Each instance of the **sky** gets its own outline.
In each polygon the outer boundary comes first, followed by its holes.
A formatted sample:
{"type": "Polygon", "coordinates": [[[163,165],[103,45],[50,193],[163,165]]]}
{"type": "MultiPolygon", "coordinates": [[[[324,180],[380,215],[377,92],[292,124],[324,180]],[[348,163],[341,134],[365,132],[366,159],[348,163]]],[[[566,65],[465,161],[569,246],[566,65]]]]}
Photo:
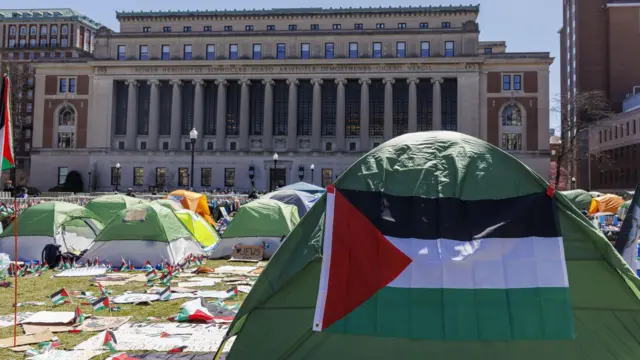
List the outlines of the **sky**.
{"type": "MultiPolygon", "coordinates": [[[[479,24],[481,41],[507,41],[507,52],[549,52],[555,60],[550,69],[550,93],[551,109],[560,94],[560,77],[559,38],[558,31],[562,25],[562,0],[475,0],[472,4],[480,4],[479,24]]],[[[214,1],[194,0],[176,3],[172,0],[109,0],[105,1],[69,0],[22,0],[19,5],[24,8],[71,8],[115,30],[120,30],[114,11],[148,10],[163,10],[246,9],[312,7],[321,7],[325,8],[346,6],[343,0],[279,0],[266,2],[254,0],[235,0],[232,7],[214,1]]],[[[453,0],[408,0],[401,2],[393,0],[353,0],[348,3],[350,7],[454,5],[461,4],[453,0]]],[[[553,112],[550,116],[551,128],[559,127],[559,115],[553,112]]]]}

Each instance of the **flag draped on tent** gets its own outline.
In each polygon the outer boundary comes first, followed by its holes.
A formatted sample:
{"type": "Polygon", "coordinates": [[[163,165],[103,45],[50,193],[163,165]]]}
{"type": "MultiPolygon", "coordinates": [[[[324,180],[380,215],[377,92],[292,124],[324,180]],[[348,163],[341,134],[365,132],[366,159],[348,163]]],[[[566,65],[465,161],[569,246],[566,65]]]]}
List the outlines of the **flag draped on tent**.
{"type": "Polygon", "coordinates": [[[640,185],[637,185],[633,198],[627,211],[615,244],[616,249],[621,255],[632,270],[637,270],[638,242],[640,235],[640,185]]]}
{"type": "Polygon", "coordinates": [[[13,148],[13,134],[12,127],[11,104],[11,85],[9,75],[3,75],[0,90],[1,99],[0,102],[0,148],[2,152],[1,170],[5,170],[13,168],[15,166],[15,162],[13,148]]]}

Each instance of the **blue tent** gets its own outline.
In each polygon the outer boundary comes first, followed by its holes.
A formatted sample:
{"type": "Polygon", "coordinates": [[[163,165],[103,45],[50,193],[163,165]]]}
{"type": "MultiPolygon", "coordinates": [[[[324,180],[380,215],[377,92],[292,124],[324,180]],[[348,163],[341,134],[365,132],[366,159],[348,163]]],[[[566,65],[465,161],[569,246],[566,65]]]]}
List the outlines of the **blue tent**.
{"type": "Polygon", "coordinates": [[[295,190],[305,192],[312,194],[323,193],[326,191],[324,188],[311,184],[304,182],[300,182],[292,184],[283,187],[277,190],[295,190]]]}

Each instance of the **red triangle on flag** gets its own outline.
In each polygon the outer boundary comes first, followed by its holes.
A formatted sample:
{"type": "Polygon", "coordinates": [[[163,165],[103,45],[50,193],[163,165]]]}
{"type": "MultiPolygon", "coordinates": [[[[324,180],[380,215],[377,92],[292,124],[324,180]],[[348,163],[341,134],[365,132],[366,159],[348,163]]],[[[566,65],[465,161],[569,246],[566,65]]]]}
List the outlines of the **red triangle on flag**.
{"type": "Polygon", "coordinates": [[[355,207],[336,189],[332,188],[327,192],[335,192],[335,200],[333,212],[333,228],[324,230],[332,232],[330,267],[326,299],[321,329],[325,329],[348,314],[361,305],[400,275],[403,271],[413,260],[397,248],[355,207]]]}

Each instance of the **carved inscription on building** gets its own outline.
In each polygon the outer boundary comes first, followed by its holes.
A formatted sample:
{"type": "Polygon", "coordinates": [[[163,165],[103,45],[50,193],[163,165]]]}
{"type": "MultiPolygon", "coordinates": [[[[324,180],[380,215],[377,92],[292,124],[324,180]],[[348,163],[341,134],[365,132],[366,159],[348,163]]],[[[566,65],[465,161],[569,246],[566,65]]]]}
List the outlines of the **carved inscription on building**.
{"type": "Polygon", "coordinates": [[[296,66],[244,66],[220,65],[196,67],[162,66],[137,67],[133,69],[135,73],[144,74],[269,74],[322,73],[330,74],[347,73],[366,73],[389,72],[424,72],[432,70],[431,65],[425,64],[385,64],[372,66],[360,65],[340,65],[296,66]]]}

